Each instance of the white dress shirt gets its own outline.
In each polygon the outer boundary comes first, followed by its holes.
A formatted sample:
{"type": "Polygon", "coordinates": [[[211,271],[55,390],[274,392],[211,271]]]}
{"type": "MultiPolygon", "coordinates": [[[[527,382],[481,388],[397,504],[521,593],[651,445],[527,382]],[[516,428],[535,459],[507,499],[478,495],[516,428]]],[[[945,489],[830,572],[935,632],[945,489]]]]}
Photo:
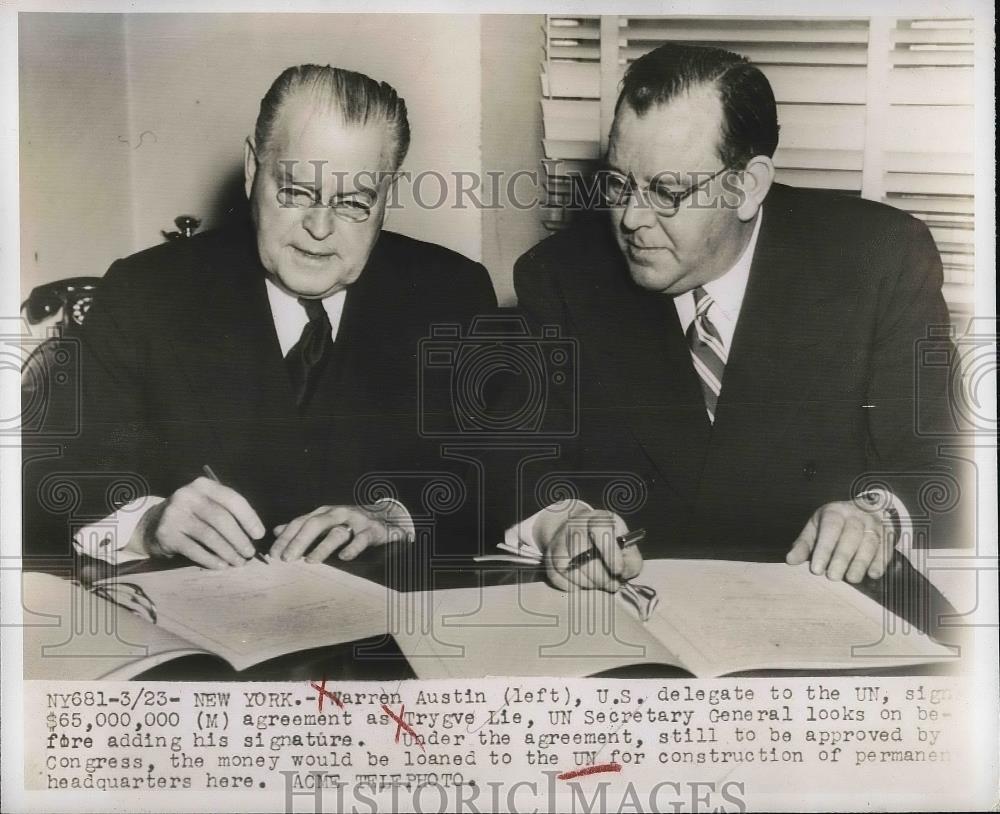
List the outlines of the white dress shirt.
{"type": "MultiPolygon", "coordinates": [[[[154,496],[144,496],[125,505],[103,520],[82,529],[74,536],[73,543],[78,552],[114,563],[121,563],[145,558],[140,554],[124,550],[145,512],[162,502],[165,498],[154,496]]],[[[286,356],[299,339],[308,321],[307,313],[297,297],[281,288],[268,278],[266,282],[266,290],[274,324],[282,355],[286,356]]],[[[347,291],[343,290],[325,298],[322,302],[330,321],[332,337],[336,340],[346,298],[347,291]]],[[[403,509],[405,516],[399,523],[412,532],[413,527],[412,520],[403,506],[396,501],[392,501],[403,509]]]]}

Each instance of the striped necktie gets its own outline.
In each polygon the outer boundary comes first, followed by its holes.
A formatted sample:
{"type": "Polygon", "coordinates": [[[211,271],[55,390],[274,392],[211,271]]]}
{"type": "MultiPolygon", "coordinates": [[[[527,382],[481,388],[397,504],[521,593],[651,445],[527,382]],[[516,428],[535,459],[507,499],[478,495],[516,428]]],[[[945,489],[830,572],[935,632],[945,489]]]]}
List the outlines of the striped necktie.
{"type": "Polygon", "coordinates": [[[695,369],[698,373],[709,418],[714,423],[717,404],[721,389],[727,354],[719,333],[709,318],[708,313],[715,301],[699,286],[693,290],[695,309],[695,316],[688,328],[686,335],[695,369]]]}

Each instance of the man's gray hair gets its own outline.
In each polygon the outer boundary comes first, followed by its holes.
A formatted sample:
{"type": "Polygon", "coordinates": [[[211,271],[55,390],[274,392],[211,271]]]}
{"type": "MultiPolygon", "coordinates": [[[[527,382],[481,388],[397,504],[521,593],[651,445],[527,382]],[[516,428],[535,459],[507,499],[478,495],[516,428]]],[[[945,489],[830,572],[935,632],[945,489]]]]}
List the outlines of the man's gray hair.
{"type": "Polygon", "coordinates": [[[399,168],[409,148],[410,133],[405,102],[388,83],[377,81],[364,74],[335,67],[306,64],[287,68],[278,76],[262,99],[255,127],[255,143],[258,153],[262,155],[268,151],[275,124],[286,101],[299,94],[307,94],[319,105],[339,111],[346,125],[364,125],[370,122],[384,122],[393,138],[393,170],[399,168]]]}

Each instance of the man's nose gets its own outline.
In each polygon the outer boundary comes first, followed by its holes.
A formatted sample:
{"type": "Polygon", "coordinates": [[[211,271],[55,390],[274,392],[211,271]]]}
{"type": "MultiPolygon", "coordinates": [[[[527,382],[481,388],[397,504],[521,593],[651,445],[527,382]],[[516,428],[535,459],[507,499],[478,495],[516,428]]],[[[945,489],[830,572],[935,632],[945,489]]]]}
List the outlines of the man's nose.
{"type": "Polygon", "coordinates": [[[655,224],[655,215],[644,193],[640,190],[634,190],[627,200],[621,222],[624,229],[630,232],[634,232],[643,226],[649,226],[655,224]]]}
{"type": "Polygon", "coordinates": [[[311,206],[306,211],[302,223],[306,231],[317,241],[323,241],[334,232],[335,217],[332,206],[311,206]]]}

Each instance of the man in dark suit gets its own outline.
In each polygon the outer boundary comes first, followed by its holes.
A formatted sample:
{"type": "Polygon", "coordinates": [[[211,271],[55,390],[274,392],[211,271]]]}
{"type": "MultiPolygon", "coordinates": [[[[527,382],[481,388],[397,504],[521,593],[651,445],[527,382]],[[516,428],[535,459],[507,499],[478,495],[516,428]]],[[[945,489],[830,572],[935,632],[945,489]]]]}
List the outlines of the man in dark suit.
{"type": "MultiPolygon", "coordinates": [[[[81,432],[59,460],[26,467],[25,478],[42,502],[53,472],[79,490],[73,516],[101,520],[92,527],[66,529],[65,504],[48,513],[61,517],[63,534],[41,539],[26,535],[29,550],[45,544],[66,552],[71,533],[78,550],[118,562],[129,557],[181,555],[211,569],[239,565],[253,556],[268,528],[274,529],[270,555],[321,561],[334,552],[349,560],[367,547],[411,538],[424,480],[441,464],[417,436],[418,408],[437,409],[432,393],[418,406],[418,343],[438,323],[464,323],[497,305],[486,269],[447,249],[382,230],[386,200],[410,141],[405,103],[389,85],[347,70],[307,65],[285,70],[263,98],[254,134],[245,143],[245,179],[253,221],[150,249],[111,266],[80,334],[82,382],[81,432]],[[89,473],[119,473],[125,488],[86,493],[89,473]],[[397,486],[382,487],[398,472],[397,486]]],[[[455,485],[457,476],[444,472],[445,482],[455,485]]]]}
{"type": "MultiPolygon", "coordinates": [[[[925,225],[887,205],[775,184],[772,158],[778,142],[776,104],[766,77],[743,58],[719,49],[666,45],[637,60],[626,74],[616,108],[602,186],[611,226],[588,219],[540,243],[521,258],[514,271],[519,304],[533,326],[556,325],[579,343],[579,433],[559,467],[570,473],[627,473],[639,484],[628,512],[613,513],[580,477],[582,503],[562,502],[521,523],[512,534],[543,549],[552,582],[615,589],[642,568],[638,549],[619,550],[613,539],[631,525],[645,527],[644,555],[808,561],[813,572],[853,582],[881,576],[896,542],[911,535],[912,515],[933,523],[955,518],[958,483],[951,462],[939,457],[934,441],[915,432],[917,410],[939,424],[948,420],[947,369],[920,367],[918,353],[933,326],[948,326],[939,255],[925,225]],[[583,569],[566,568],[567,559],[594,545],[602,556],[583,569]],[[933,481],[947,490],[950,498],[929,509],[923,491],[933,481]]],[[[937,351],[949,351],[947,339],[937,341],[937,351]]]]}

